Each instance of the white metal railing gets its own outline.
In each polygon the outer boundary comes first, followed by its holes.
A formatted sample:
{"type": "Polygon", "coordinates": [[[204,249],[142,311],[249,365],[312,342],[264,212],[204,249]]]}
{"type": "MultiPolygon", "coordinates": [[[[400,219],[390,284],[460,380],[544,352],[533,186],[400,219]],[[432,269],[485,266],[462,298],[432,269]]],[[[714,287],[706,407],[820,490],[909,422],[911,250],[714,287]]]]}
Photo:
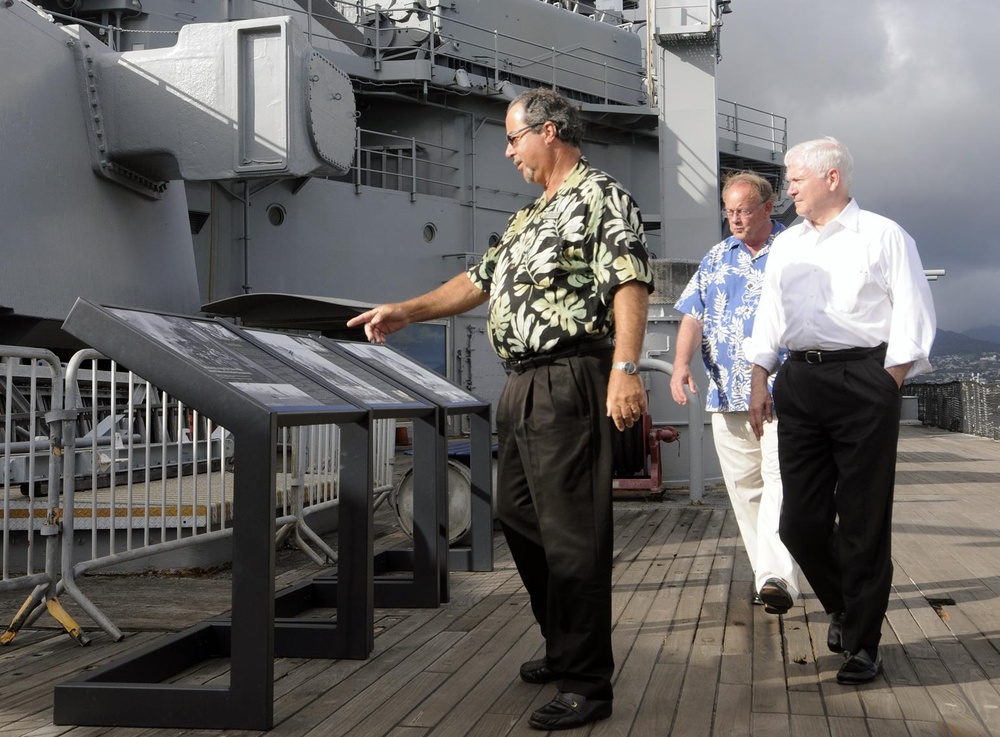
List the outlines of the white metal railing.
{"type": "MultiPolygon", "coordinates": [[[[82,592],[77,582],[86,572],[229,538],[235,503],[230,462],[235,451],[230,433],[209,419],[92,350],[79,351],[63,369],[55,356],[46,352],[0,346],[5,416],[3,427],[3,557],[0,590],[34,588],[0,640],[6,645],[21,627],[42,615],[41,603],[84,645],[87,639],[58,603],[58,596],[66,592],[115,640],[123,634],[82,592]]],[[[296,545],[320,565],[336,559],[336,554],[306,522],[307,515],[337,506],[339,482],[339,431],[335,425],[284,428],[279,444],[275,483],[279,539],[296,545]]],[[[372,430],[375,504],[380,504],[393,487],[395,420],[376,420],[372,430]]]]}
{"type": "Polygon", "coordinates": [[[34,608],[44,600],[48,612],[61,623],[69,634],[85,645],[87,639],[68,613],[63,608],[56,597],[61,555],[59,492],[58,481],[62,473],[63,450],[62,423],[63,386],[60,362],[54,354],[39,349],[0,347],[0,362],[4,369],[3,394],[5,414],[3,428],[3,547],[1,591],[28,588],[32,591],[16,614],[10,627],[0,635],[0,645],[9,644],[22,624],[30,617],[41,613],[34,608]],[[14,546],[19,521],[23,523],[24,545],[14,546]],[[15,550],[21,551],[24,558],[19,571],[12,562],[15,550]],[[12,482],[16,482],[24,499],[15,499],[12,495],[12,482]],[[44,571],[37,571],[39,554],[44,555],[44,571]]]}
{"type": "Polygon", "coordinates": [[[742,145],[749,144],[769,150],[774,154],[781,155],[787,150],[787,118],[773,113],[719,98],[718,103],[718,127],[723,137],[734,141],[738,152],[742,145]]]}
{"type": "Polygon", "coordinates": [[[0,377],[4,410],[4,420],[0,437],[2,444],[2,534],[2,566],[0,570],[0,591],[44,585],[53,581],[52,571],[47,569],[46,552],[52,541],[51,525],[57,514],[56,499],[48,485],[54,471],[49,465],[59,459],[46,451],[49,445],[48,426],[44,416],[53,403],[61,404],[60,366],[57,357],[48,351],[31,349],[9,348],[0,352],[0,377]],[[14,538],[23,533],[27,544],[20,547],[20,555],[14,556],[14,538]]]}
{"type": "Polygon", "coordinates": [[[589,81],[604,90],[595,102],[612,103],[620,98],[622,93],[632,93],[634,88],[615,81],[621,77],[636,77],[644,67],[642,60],[626,65],[603,56],[592,55],[584,48],[559,49],[535,43],[520,37],[462,21],[446,3],[427,8],[416,2],[394,7],[381,7],[375,4],[349,0],[326,0],[322,4],[333,8],[334,14],[323,13],[317,0],[291,1],[253,0],[260,15],[283,14],[301,14],[306,36],[312,45],[319,38],[336,46],[344,46],[360,56],[370,56],[377,72],[387,60],[424,59],[432,65],[471,67],[488,79],[490,94],[503,94],[502,83],[507,80],[529,79],[538,84],[565,87],[564,79],[573,78],[589,81]],[[447,43],[438,34],[443,22],[471,33],[462,34],[462,56],[447,53],[447,43]],[[520,46],[528,52],[514,51],[520,46]],[[476,41],[477,36],[489,41],[476,41]]]}
{"type": "Polygon", "coordinates": [[[450,157],[457,157],[460,151],[427,141],[358,127],[356,131],[354,165],[351,170],[355,187],[368,186],[409,192],[412,200],[417,194],[435,194],[443,197],[446,191],[457,192],[462,187],[456,181],[456,176],[462,169],[459,165],[443,163],[450,157]],[[421,154],[434,150],[440,159],[421,154]],[[434,176],[435,171],[441,173],[434,176]]]}

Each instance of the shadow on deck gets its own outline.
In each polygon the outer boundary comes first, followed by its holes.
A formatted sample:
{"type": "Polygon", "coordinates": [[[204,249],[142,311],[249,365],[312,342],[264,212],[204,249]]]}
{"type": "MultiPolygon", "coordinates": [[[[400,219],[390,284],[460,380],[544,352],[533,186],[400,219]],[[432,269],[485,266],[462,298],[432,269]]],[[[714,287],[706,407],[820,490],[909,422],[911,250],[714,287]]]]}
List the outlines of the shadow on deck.
{"type": "MultiPolygon", "coordinates": [[[[752,575],[723,491],[709,491],[703,505],[691,506],[683,494],[666,494],[661,501],[616,503],[615,627],[616,697],[613,718],[586,729],[591,734],[674,736],[869,735],[873,736],[1000,735],[1000,577],[997,566],[1000,537],[1000,445],[987,439],[916,427],[902,427],[894,521],[894,589],[883,630],[884,673],[870,685],[845,688],[834,681],[840,658],[825,649],[827,617],[810,591],[781,619],[751,605],[752,575]]],[[[541,639],[505,546],[498,535],[493,573],[452,573],[452,601],[438,609],[377,609],[375,653],[367,662],[282,658],[275,661],[275,735],[399,737],[539,734],[526,726],[527,714],[550,700],[555,687],[526,685],[516,677],[519,663],[540,656],[541,639]]],[[[52,726],[53,684],[229,608],[227,572],[182,576],[94,576],[81,582],[86,592],[129,636],[118,644],[94,628],[90,647],[81,648],[44,617],[0,651],[0,734],[4,737],[232,736],[233,732],[52,726]]],[[[316,575],[316,567],[295,551],[280,551],[278,588],[316,575]]],[[[228,660],[220,659],[181,676],[184,681],[227,684],[228,660]]],[[[0,599],[0,611],[14,611],[20,601],[9,595],[0,599]]]]}

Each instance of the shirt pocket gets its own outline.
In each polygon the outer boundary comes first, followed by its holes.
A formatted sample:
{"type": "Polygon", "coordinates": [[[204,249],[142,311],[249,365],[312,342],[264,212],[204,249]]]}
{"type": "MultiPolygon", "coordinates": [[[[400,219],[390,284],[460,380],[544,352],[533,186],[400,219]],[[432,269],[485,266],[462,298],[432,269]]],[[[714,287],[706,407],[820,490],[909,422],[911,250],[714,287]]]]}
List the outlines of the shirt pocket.
{"type": "Polygon", "coordinates": [[[847,315],[865,315],[878,307],[886,296],[885,288],[880,279],[876,270],[869,266],[856,267],[842,270],[837,273],[835,282],[832,287],[830,303],[833,309],[840,313],[847,315]]]}
{"type": "Polygon", "coordinates": [[[566,244],[556,233],[539,238],[526,252],[515,273],[515,282],[524,285],[530,285],[544,289],[549,288],[567,274],[566,261],[564,255],[566,244]]]}

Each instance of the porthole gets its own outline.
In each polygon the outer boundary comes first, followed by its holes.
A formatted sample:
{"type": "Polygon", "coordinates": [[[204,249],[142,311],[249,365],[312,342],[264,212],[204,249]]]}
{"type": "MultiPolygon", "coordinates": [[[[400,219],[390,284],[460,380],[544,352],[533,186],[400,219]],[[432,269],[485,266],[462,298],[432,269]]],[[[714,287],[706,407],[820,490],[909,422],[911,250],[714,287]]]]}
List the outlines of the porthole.
{"type": "Polygon", "coordinates": [[[271,204],[266,209],[268,221],[275,227],[282,225],[286,217],[286,211],[284,207],[278,204],[271,204]]]}
{"type": "Polygon", "coordinates": [[[496,245],[500,242],[500,234],[494,232],[489,235],[488,241],[488,246],[492,247],[496,245]]]}
{"type": "Polygon", "coordinates": [[[426,223],[423,228],[423,239],[429,243],[433,241],[436,236],[437,230],[436,226],[432,223],[426,223]]]}

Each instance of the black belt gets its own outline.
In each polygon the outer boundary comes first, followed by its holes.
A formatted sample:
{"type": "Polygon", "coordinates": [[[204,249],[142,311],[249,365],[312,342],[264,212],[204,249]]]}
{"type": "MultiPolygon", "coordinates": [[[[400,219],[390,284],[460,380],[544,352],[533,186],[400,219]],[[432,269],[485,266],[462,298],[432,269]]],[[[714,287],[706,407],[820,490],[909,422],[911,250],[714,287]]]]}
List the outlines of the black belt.
{"type": "Polygon", "coordinates": [[[860,347],[836,350],[821,350],[789,351],[788,360],[813,364],[858,360],[881,355],[883,361],[887,346],[884,342],[878,346],[867,348],[860,347]]]}
{"type": "Polygon", "coordinates": [[[570,357],[587,355],[604,351],[612,350],[614,346],[614,339],[609,337],[604,339],[584,341],[566,349],[519,359],[503,360],[502,365],[506,372],[522,373],[528,370],[551,364],[557,360],[570,357]]]}

